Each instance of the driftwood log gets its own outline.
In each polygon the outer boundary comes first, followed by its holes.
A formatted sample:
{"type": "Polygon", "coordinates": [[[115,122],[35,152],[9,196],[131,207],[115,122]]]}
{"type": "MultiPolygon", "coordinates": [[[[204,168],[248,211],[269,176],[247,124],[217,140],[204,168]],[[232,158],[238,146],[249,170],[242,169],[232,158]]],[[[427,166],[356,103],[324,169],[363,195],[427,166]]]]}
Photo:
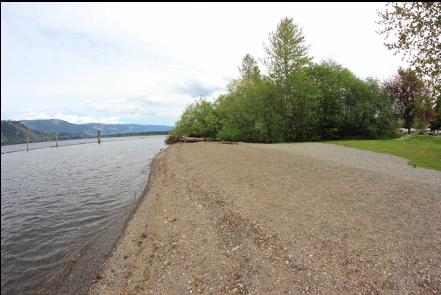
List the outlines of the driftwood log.
{"type": "Polygon", "coordinates": [[[182,136],[181,139],[182,142],[201,142],[205,141],[205,138],[190,137],[186,136],[182,136]]]}
{"type": "MultiPolygon", "coordinates": [[[[212,138],[202,138],[196,137],[182,136],[180,139],[180,141],[184,143],[203,142],[208,142],[219,141],[218,139],[212,138]]],[[[225,144],[238,144],[238,142],[230,141],[220,141],[220,143],[225,144]]]]}

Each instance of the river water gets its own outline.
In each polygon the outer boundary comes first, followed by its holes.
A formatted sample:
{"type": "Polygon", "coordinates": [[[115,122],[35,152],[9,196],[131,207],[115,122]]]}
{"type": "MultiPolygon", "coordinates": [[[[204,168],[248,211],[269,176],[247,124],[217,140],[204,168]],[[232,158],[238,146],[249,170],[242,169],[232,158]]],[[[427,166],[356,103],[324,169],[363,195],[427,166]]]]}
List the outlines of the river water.
{"type": "Polygon", "coordinates": [[[54,143],[31,144],[27,153],[26,145],[2,146],[1,165],[1,294],[84,294],[97,276],[104,260],[123,231],[125,224],[143,193],[148,179],[150,162],[164,145],[165,136],[146,136],[144,137],[106,138],[99,145],[93,140],[59,141],[59,147],[52,147],[54,143]]]}

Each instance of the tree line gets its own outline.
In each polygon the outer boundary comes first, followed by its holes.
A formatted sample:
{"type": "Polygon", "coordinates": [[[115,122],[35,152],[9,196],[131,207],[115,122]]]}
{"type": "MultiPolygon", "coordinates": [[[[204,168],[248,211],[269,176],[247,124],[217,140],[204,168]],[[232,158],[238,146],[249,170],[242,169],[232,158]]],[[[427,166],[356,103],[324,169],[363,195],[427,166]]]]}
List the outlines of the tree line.
{"type": "Polygon", "coordinates": [[[344,138],[385,138],[394,136],[397,126],[397,119],[404,119],[404,125],[410,128],[415,118],[427,121],[426,117],[418,114],[430,111],[433,107],[423,82],[410,70],[400,69],[396,77],[383,83],[373,79],[362,80],[349,70],[331,60],[318,63],[312,62],[302,29],[289,18],[282,18],[275,31],[271,33],[265,49],[266,55],[264,59],[267,74],[262,74],[256,59],[249,54],[245,55],[239,68],[240,77],[230,82],[226,93],[219,96],[212,102],[202,98],[187,107],[171,132],[169,137],[176,138],[184,135],[198,137],[209,137],[224,140],[273,143],[278,142],[325,140],[344,138]]]}

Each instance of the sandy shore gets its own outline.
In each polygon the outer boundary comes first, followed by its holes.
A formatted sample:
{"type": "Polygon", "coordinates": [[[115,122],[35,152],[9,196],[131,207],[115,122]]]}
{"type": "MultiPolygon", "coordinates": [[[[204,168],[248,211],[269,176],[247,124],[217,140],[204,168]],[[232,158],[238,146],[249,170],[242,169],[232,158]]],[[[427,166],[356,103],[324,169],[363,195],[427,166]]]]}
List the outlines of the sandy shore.
{"type": "Polygon", "coordinates": [[[104,266],[104,273],[91,290],[91,294],[378,294],[441,294],[441,172],[411,167],[402,158],[319,143],[266,145],[250,144],[226,145],[217,143],[174,144],[158,155],[153,164],[149,190],[131,219],[121,240],[104,266]]]}

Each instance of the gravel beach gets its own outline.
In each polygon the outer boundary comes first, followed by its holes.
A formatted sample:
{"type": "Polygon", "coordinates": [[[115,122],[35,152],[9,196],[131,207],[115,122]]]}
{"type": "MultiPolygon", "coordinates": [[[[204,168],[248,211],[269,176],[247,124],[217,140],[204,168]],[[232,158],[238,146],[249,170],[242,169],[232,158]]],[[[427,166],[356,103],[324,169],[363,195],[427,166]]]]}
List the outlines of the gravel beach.
{"type": "Polygon", "coordinates": [[[203,143],[174,144],[158,155],[153,162],[148,190],[128,224],[124,234],[105,264],[103,273],[92,288],[89,294],[360,294],[441,294],[441,172],[411,167],[403,158],[321,143],[265,144],[227,144],[203,143]]]}

